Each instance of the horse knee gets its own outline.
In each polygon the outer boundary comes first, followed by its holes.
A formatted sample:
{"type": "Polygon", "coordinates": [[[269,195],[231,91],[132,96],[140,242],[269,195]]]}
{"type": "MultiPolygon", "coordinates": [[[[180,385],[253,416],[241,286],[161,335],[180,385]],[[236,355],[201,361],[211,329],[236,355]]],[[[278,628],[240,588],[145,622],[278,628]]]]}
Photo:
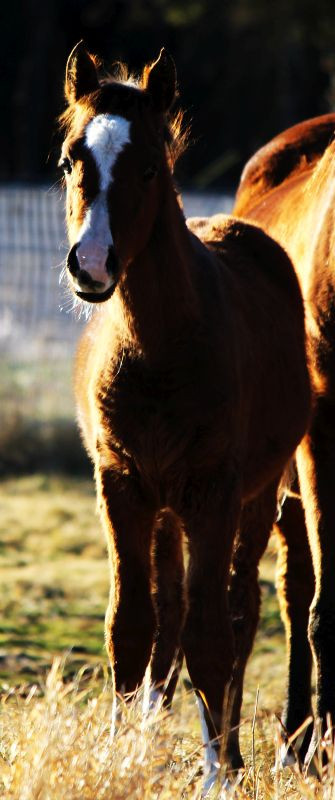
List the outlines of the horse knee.
{"type": "Polygon", "coordinates": [[[152,603],[148,602],[133,610],[132,614],[106,613],[106,645],[110,660],[114,671],[116,690],[130,692],[134,691],[142,682],[146,668],[150,660],[156,628],[156,619],[152,603]]]}
{"type": "Polygon", "coordinates": [[[187,667],[193,684],[195,688],[203,691],[209,704],[221,712],[225,688],[232,676],[234,657],[233,639],[232,630],[228,619],[226,624],[211,631],[196,625],[191,615],[187,616],[182,636],[182,646],[185,656],[187,667]]]}
{"type": "Polygon", "coordinates": [[[258,624],[260,608],[261,596],[258,578],[258,567],[251,569],[249,574],[244,574],[243,579],[237,574],[232,575],[231,583],[229,593],[229,603],[234,634],[237,650],[241,645],[241,649],[245,648],[249,655],[249,650],[252,646],[253,640],[258,624]]]}

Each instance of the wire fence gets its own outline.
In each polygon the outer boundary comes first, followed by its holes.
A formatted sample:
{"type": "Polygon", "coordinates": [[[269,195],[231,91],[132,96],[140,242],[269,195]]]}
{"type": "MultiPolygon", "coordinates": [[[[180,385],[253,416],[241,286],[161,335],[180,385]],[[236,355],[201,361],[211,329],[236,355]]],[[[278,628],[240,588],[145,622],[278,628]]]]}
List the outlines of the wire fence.
{"type": "MultiPolygon", "coordinates": [[[[71,303],[65,283],[60,285],[60,276],[67,249],[67,241],[64,220],[64,196],[60,190],[28,185],[1,185],[0,190],[0,355],[19,360],[31,360],[41,357],[53,358],[71,356],[84,322],[77,319],[74,312],[70,310],[71,303]]],[[[209,216],[219,211],[229,212],[232,200],[227,194],[198,194],[185,192],[182,197],[186,216],[209,216]]]]}

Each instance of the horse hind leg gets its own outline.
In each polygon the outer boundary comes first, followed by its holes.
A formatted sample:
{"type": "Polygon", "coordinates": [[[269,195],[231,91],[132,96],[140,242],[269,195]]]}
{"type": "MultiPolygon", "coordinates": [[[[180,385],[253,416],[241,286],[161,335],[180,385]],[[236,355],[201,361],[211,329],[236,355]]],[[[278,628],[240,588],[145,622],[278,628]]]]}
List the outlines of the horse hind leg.
{"type": "Polygon", "coordinates": [[[277,497],[278,481],[276,481],[254,500],[248,503],[243,510],[241,520],[234,547],[229,590],[229,605],[234,635],[235,647],[235,658],[232,681],[228,701],[231,707],[231,729],[227,742],[227,757],[233,769],[237,770],[243,766],[243,759],[240,751],[239,738],[239,730],[245,668],[253,645],[259,619],[260,603],[260,590],[258,580],[258,565],[267,545],[277,511],[277,497]]]}
{"type": "Polygon", "coordinates": [[[157,621],[157,629],[151,662],[151,680],[152,684],[151,701],[159,700],[162,695],[164,704],[170,707],[181,668],[183,656],[180,644],[180,639],[185,613],[184,570],[184,563],[182,547],[182,532],[179,520],[170,510],[166,510],[160,516],[155,530],[154,547],[154,579],[155,587],[153,596],[157,621]]]}
{"type": "MultiPolygon", "coordinates": [[[[282,717],[284,729],[282,733],[283,741],[281,752],[282,765],[291,764],[295,759],[294,751],[287,751],[287,736],[293,735],[311,714],[311,680],[312,656],[308,638],[309,609],[314,593],[314,575],[303,510],[299,497],[287,497],[284,504],[281,517],[276,526],[278,550],[277,573],[277,589],[282,619],[285,627],[287,655],[287,678],[286,699],[282,717]]],[[[308,747],[311,734],[311,725],[305,732],[299,750],[299,758],[304,759],[308,747]]]]}
{"type": "MultiPolygon", "coordinates": [[[[305,511],[308,534],[312,554],[315,577],[315,592],[310,611],[309,628],[309,638],[312,649],[316,671],[316,718],[321,719],[323,733],[327,730],[329,717],[334,725],[335,715],[335,586],[334,574],[335,554],[335,505],[334,501],[335,489],[335,433],[334,429],[335,407],[334,400],[320,397],[317,401],[313,419],[309,434],[304,439],[297,452],[297,463],[302,500],[305,511]]],[[[315,725],[310,747],[306,757],[306,763],[310,761],[317,746],[319,738],[319,726],[315,725]]]]}

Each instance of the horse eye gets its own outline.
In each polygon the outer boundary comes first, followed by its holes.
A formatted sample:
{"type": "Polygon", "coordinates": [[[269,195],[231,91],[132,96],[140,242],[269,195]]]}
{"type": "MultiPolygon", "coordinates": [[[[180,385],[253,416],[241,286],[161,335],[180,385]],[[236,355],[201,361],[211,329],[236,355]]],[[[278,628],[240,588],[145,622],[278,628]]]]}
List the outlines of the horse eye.
{"type": "Polygon", "coordinates": [[[64,157],[60,162],[59,166],[65,173],[70,174],[72,171],[72,164],[69,158],[68,157],[64,157]]]}
{"type": "Polygon", "coordinates": [[[158,169],[156,165],[150,165],[145,171],[143,175],[143,178],[146,182],[151,180],[157,175],[158,169]]]}

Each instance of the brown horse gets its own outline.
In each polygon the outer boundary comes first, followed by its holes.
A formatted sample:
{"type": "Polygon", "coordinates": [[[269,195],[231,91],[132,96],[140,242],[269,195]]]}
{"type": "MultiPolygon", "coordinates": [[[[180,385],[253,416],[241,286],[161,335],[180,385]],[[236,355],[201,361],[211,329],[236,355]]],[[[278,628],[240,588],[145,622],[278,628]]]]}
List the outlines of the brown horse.
{"type": "MultiPolygon", "coordinates": [[[[138,82],[124,76],[99,82],[94,62],[80,42],[68,59],[65,89],[69,107],[63,117],[66,133],[61,159],[67,182],[67,223],[71,248],[67,260],[69,281],[78,299],[99,304],[79,346],[75,378],[79,420],[86,445],[94,463],[100,512],[109,547],[113,584],[106,619],[106,640],[117,692],[133,692],[140,684],[150,661],[152,686],[165,692],[167,702],[171,701],[178,670],[166,686],[171,667],[180,648],[198,696],[204,736],[206,791],[217,777],[224,698],[231,692],[225,719],[227,726],[238,724],[244,667],[258,614],[257,565],[276,514],[277,490],[282,472],[306,430],[310,411],[310,390],[305,354],[303,302],[292,266],[284,251],[257,227],[224,216],[190,221],[187,227],[173,184],[172,169],[180,143],[177,120],[168,113],[176,92],[175,64],[164,49],[138,82]],[[185,592],[181,531],[188,541],[189,565],[185,592]],[[228,593],[229,574],[234,546],[234,570],[228,593]]],[[[222,759],[235,770],[242,765],[236,730],[228,736],[222,759]]]]}
{"type": "MultiPolygon", "coordinates": [[[[310,553],[307,544],[304,516],[297,500],[290,500],[284,508],[280,529],[281,547],[281,562],[279,586],[289,649],[289,677],[284,722],[289,733],[293,732],[311,712],[310,682],[311,656],[308,644],[308,636],[312,648],[316,669],[316,715],[326,723],[327,712],[335,720],[335,581],[334,576],[335,554],[335,350],[335,226],[334,222],[335,196],[335,113],[298,124],[278,136],[258,152],[245,167],[237,194],[235,213],[260,224],[286,248],[297,270],[306,305],[310,367],[316,392],[315,407],[311,429],[297,452],[297,465],[301,493],[314,569],[315,587],[310,553]]],[[[307,757],[308,762],[315,749],[318,731],[316,725],[307,757]]]]}

